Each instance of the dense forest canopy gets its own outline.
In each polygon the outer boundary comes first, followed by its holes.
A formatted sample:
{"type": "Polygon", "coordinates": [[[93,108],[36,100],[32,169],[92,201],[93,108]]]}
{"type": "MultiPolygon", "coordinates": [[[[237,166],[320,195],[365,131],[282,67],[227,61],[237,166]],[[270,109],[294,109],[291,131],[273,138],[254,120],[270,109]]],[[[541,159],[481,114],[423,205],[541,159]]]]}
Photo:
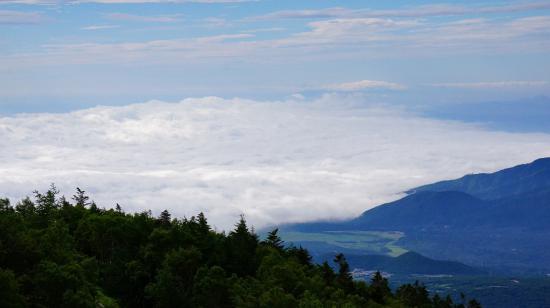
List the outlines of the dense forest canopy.
{"type": "Polygon", "coordinates": [[[369,283],[353,280],[344,254],[335,255],[334,264],[313,264],[307,250],[283,243],[274,229],[263,241],[247,225],[243,216],[228,234],[213,231],[202,213],[190,218],[174,219],[167,210],[154,218],[150,212],[124,213],[120,206],[108,210],[100,208],[78,187],[71,201],[60,195],[54,185],[46,193],[34,192],[34,200],[27,198],[14,205],[7,199],[0,199],[0,307],[442,307],[480,307],[475,300],[460,299],[460,303],[454,303],[450,297],[430,296],[425,287],[418,283],[403,285],[393,292],[389,288],[387,279],[377,272],[369,283]]]}

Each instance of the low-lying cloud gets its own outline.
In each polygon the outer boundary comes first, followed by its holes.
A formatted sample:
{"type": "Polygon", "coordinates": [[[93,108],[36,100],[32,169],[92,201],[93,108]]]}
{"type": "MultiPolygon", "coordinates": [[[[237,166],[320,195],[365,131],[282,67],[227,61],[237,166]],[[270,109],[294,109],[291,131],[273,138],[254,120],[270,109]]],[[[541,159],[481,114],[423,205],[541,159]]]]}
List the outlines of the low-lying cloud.
{"type": "Polygon", "coordinates": [[[550,135],[509,133],[490,131],[478,126],[423,118],[396,108],[361,104],[341,96],[328,95],[314,101],[302,100],[263,102],[240,99],[227,100],[213,97],[187,99],[177,103],[155,101],[121,107],[100,107],[61,114],[24,114],[0,119],[0,193],[15,201],[36,189],[43,190],[53,181],[69,197],[77,185],[90,192],[91,196],[100,206],[111,207],[118,201],[127,212],[151,209],[156,214],[167,208],[177,217],[190,216],[203,210],[218,229],[230,228],[241,212],[257,227],[278,223],[352,217],[378,204],[399,198],[406,189],[433,181],[460,176],[466,173],[495,170],[550,155],[550,135]]]}

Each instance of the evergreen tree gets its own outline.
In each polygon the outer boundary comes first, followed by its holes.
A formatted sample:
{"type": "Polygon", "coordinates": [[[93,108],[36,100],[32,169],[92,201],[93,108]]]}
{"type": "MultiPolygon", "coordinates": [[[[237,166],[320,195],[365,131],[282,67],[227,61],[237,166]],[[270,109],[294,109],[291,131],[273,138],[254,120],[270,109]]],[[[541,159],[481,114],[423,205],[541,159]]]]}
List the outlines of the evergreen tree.
{"type": "Polygon", "coordinates": [[[333,270],[328,263],[329,262],[324,261],[320,267],[321,274],[323,279],[324,283],[329,286],[333,284],[336,277],[336,276],[333,270]]]}
{"type": "Polygon", "coordinates": [[[161,225],[165,226],[169,226],[171,223],[171,215],[166,209],[162,211],[158,219],[161,225]]]}
{"type": "Polygon", "coordinates": [[[427,292],[426,288],[417,281],[413,284],[406,284],[399,287],[396,292],[396,297],[398,298],[409,307],[427,307],[431,306],[432,302],[429,297],[428,290],[427,292]]]}
{"type": "Polygon", "coordinates": [[[254,273],[257,266],[257,261],[255,258],[256,249],[258,245],[258,239],[257,235],[249,231],[244,215],[241,215],[239,221],[236,225],[234,230],[230,232],[228,236],[229,243],[230,261],[229,259],[230,268],[236,273],[241,276],[251,275],[254,273]]]}
{"type": "Polygon", "coordinates": [[[265,243],[270,246],[280,251],[283,251],[284,247],[284,243],[278,235],[278,228],[276,228],[268,233],[265,243]]]}
{"type": "MultiPolygon", "coordinates": [[[[229,234],[212,231],[203,213],[190,219],[172,219],[168,211],[164,211],[158,218],[153,218],[150,211],[133,214],[124,213],[121,209],[100,210],[94,202],[90,202],[84,191],[78,188],[72,204],[62,197],[58,198],[59,191],[52,185],[46,193],[35,192],[35,202],[26,197],[13,208],[9,200],[0,197],[0,307],[243,307],[365,307],[376,302],[375,307],[409,307],[464,308],[466,304],[455,305],[449,296],[444,300],[437,296],[430,300],[423,285],[417,284],[401,286],[393,295],[381,273],[376,273],[368,287],[365,282],[353,281],[348,263],[342,253],[335,256],[337,273],[326,263],[314,265],[307,250],[301,247],[286,247],[275,229],[261,245],[253,228],[249,228],[243,215],[229,234]]],[[[471,299],[467,304],[467,308],[478,308],[479,303],[471,299]]]]}
{"type": "Polygon", "coordinates": [[[348,263],[345,257],[342,253],[340,253],[335,256],[334,261],[338,266],[337,283],[345,290],[349,292],[353,291],[353,279],[350,272],[350,268],[348,263]]]}
{"type": "Polygon", "coordinates": [[[197,220],[199,228],[199,231],[203,234],[208,234],[210,231],[210,226],[209,226],[206,218],[203,212],[200,212],[197,216],[197,220]]]}
{"type": "Polygon", "coordinates": [[[388,297],[391,293],[387,279],[383,277],[381,273],[378,271],[372,276],[371,283],[369,289],[370,297],[376,302],[382,304],[386,302],[386,297],[388,297]]]}
{"type": "Polygon", "coordinates": [[[71,198],[76,202],[75,206],[79,206],[84,207],[88,206],[92,203],[89,202],[89,196],[86,195],[84,190],[81,190],[78,186],[76,189],[76,194],[71,198]]]}

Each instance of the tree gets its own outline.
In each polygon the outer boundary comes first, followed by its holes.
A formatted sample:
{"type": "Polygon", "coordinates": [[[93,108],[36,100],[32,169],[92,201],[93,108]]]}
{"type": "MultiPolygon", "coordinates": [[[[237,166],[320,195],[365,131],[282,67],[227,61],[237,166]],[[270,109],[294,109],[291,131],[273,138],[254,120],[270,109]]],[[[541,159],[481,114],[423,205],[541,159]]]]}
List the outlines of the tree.
{"type": "Polygon", "coordinates": [[[480,308],[482,307],[480,303],[476,300],[475,299],[471,299],[468,303],[467,307],[470,308],[480,308]]]}
{"type": "Polygon", "coordinates": [[[15,274],[9,270],[4,270],[0,268],[0,307],[13,308],[26,306],[25,303],[25,298],[21,294],[19,290],[20,288],[19,283],[17,282],[15,274]]]}
{"type": "Polygon", "coordinates": [[[158,219],[161,225],[165,226],[169,226],[171,223],[171,215],[166,209],[162,211],[158,219]]]}
{"type": "Polygon", "coordinates": [[[211,229],[203,212],[200,212],[197,216],[197,220],[199,228],[200,233],[204,235],[209,233],[211,229]]]}
{"type": "Polygon", "coordinates": [[[311,266],[312,258],[312,257],[307,250],[301,246],[299,247],[291,246],[287,251],[290,256],[294,256],[302,265],[311,266]]]}
{"type": "Polygon", "coordinates": [[[338,265],[337,283],[345,290],[349,292],[353,291],[353,279],[350,272],[350,268],[348,263],[345,257],[342,253],[340,253],[335,256],[334,262],[338,265]]]}
{"type": "Polygon", "coordinates": [[[388,280],[382,276],[382,275],[378,270],[374,275],[371,280],[371,285],[370,283],[369,290],[370,296],[375,302],[383,304],[386,298],[391,295],[391,291],[388,284],[388,280]]]}
{"type": "Polygon", "coordinates": [[[231,307],[230,289],[229,291],[230,283],[226,276],[224,269],[218,266],[214,266],[210,268],[203,267],[198,270],[194,278],[193,297],[193,304],[195,307],[216,308],[231,307]]]}
{"type": "Polygon", "coordinates": [[[229,264],[230,269],[241,276],[253,275],[256,270],[257,264],[257,260],[255,259],[256,249],[258,245],[258,239],[257,235],[249,231],[246,221],[242,214],[239,221],[236,225],[234,230],[230,232],[228,236],[229,264]]]}
{"type": "Polygon", "coordinates": [[[155,282],[146,287],[146,292],[150,295],[154,302],[156,307],[191,307],[192,303],[192,294],[194,277],[199,267],[200,261],[200,252],[194,248],[185,249],[180,248],[167,254],[161,268],[156,277],[155,282]]]}
{"type": "Polygon", "coordinates": [[[297,302],[293,295],[286,293],[283,289],[279,287],[274,287],[276,288],[271,288],[263,293],[260,297],[260,307],[271,308],[280,308],[295,307],[297,306],[297,302]]]}
{"type": "Polygon", "coordinates": [[[32,298],[44,306],[49,307],[96,307],[95,299],[97,288],[86,279],[86,273],[80,264],[73,262],[64,265],[60,265],[49,261],[43,261],[38,266],[32,279],[33,291],[32,298]]]}
{"type": "Polygon", "coordinates": [[[399,287],[396,292],[396,297],[409,307],[427,307],[431,306],[431,301],[428,292],[425,287],[417,281],[413,284],[406,284],[399,287]]]}
{"type": "Polygon", "coordinates": [[[76,194],[71,198],[77,203],[74,205],[78,206],[85,207],[90,205],[91,203],[89,201],[89,196],[86,195],[84,190],[81,190],[78,186],[76,189],[76,194]]]}
{"type": "Polygon", "coordinates": [[[21,215],[21,216],[29,221],[31,220],[31,216],[32,218],[36,212],[36,208],[34,203],[33,203],[29,197],[24,198],[24,199],[17,203],[15,208],[17,213],[21,215]]]}
{"type": "Polygon", "coordinates": [[[307,249],[293,246],[286,248],[276,229],[270,232],[266,240],[260,243],[256,234],[247,224],[243,215],[229,234],[212,231],[203,213],[189,219],[173,219],[167,210],[156,219],[150,211],[128,214],[119,209],[101,210],[86,198],[84,190],[78,189],[72,204],[62,197],[57,198],[58,190],[53,186],[45,193],[35,192],[36,204],[28,198],[21,201],[13,209],[7,199],[0,199],[0,307],[102,307],[106,308],[125,307],[361,307],[369,306],[387,307],[479,308],[479,303],[473,300],[455,306],[449,296],[443,301],[439,296],[429,299],[425,287],[418,284],[402,286],[394,295],[389,289],[387,280],[377,272],[368,287],[364,281],[354,281],[349,271],[350,267],[342,253],[335,256],[337,272],[326,262],[321,265],[313,265],[307,249]]]}
{"type": "Polygon", "coordinates": [[[35,200],[36,204],[36,209],[39,216],[41,216],[41,224],[45,224],[47,220],[50,216],[58,207],[56,202],[59,191],[53,183],[52,183],[49,188],[47,192],[43,194],[37,191],[34,191],[35,200]]]}
{"type": "Polygon", "coordinates": [[[324,261],[321,266],[319,266],[320,272],[321,270],[321,275],[325,284],[329,286],[331,286],[334,282],[336,276],[333,270],[328,263],[329,262],[324,261]]]}
{"type": "Polygon", "coordinates": [[[9,199],[5,198],[0,198],[0,211],[9,211],[14,209],[11,207],[9,199]]]}
{"type": "Polygon", "coordinates": [[[284,243],[278,235],[278,228],[275,229],[268,233],[265,243],[269,246],[273,247],[279,251],[283,251],[284,249],[284,243]]]}
{"type": "Polygon", "coordinates": [[[92,201],[90,207],[90,212],[96,214],[97,214],[101,212],[99,208],[97,207],[96,203],[92,201]]]}

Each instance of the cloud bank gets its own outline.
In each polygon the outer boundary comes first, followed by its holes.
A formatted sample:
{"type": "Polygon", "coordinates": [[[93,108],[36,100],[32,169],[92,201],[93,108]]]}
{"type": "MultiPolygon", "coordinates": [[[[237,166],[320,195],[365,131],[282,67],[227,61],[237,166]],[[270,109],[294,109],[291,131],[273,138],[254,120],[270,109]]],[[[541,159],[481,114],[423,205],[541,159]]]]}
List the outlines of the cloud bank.
{"type": "Polygon", "coordinates": [[[350,217],[378,204],[399,198],[404,190],[415,186],[472,172],[491,171],[550,155],[550,135],[506,133],[486,130],[482,127],[423,118],[405,111],[385,106],[364,105],[344,96],[327,95],[317,100],[296,100],[265,102],[240,99],[227,100],[214,97],[186,99],[178,103],[154,101],[120,107],[101,107],[60,114],[24,114],[0,119],[0,138],[3,149],[0,154],[0,194],[17,200],[35,189],[43,190],[52,182],[56,183],[65,195],[70,196],[76,186],[86,189],[100,206],[111,207],[118,201],[127,212],[151,209],[156,215],[165,208],[180,217],[193,215],[203,210],[218,229],[230,228],[240,213],[244,213],[257,228],[276,223],[350,217]]]}

